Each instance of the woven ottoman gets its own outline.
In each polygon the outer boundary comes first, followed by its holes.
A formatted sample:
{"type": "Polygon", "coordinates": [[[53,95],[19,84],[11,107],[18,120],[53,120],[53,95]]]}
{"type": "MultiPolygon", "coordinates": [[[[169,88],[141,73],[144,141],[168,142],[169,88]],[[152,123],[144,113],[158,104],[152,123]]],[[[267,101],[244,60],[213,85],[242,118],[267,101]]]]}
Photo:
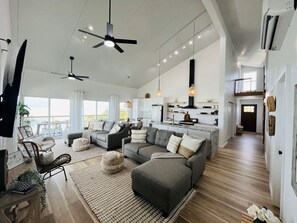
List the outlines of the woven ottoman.
{"type": "Polygon", "coordinates": [[[89,149],[90,145],[90,141],[88,139],[84,138],[77,138],[79,139],[74,139],[73,142],[72,147],[73,151],[77,152],[79,151],[83,151],[89,149]]]}
{"type": "Polygon", "coordinates": [[[125,166],[124,159],[124,155],[118,152],[114,151],[110,151],[103,154],[101,163],[101,167],[104,172],[109,174],[113,174],[118,172],[122,170],[125,166]]]}

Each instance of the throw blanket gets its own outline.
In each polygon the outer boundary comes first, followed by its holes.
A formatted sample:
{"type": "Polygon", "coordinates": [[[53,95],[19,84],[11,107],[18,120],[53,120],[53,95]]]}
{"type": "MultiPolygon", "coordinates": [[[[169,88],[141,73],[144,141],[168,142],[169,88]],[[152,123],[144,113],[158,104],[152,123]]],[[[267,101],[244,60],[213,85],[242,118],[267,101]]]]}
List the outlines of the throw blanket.
{"type": "Polygon", "coordinates": [[[176,153],[176,154],[169,152],[155,152],[157,153],[153,153],[151,157],[151,159],[164,159],[179,158],[185,158],[185,157],[181,155],[176,153]]]}

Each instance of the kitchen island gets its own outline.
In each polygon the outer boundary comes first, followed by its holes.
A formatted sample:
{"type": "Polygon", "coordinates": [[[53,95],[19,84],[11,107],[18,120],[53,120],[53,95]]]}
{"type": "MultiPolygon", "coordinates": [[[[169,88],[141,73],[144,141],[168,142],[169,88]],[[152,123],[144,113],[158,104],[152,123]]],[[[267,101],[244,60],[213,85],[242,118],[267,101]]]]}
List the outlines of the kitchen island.
{"type": "Polygon", "coordinates": [[[214,157],[218,152],[219,131],[218,127],[216,126],[207,125],[201,124],[187,125],[177,124],[173,124],[165,122],[161,122],[157,123],[158,122],[154,122],[152,123],[151,123],[153,128],[154,127],[160,129],[168,130],[173,131],[179,133],[185,133],[189,135],[197,136],[201,137],[206,138],[211,141],[210,150],[207,157],[210,159],[214,157]]]}

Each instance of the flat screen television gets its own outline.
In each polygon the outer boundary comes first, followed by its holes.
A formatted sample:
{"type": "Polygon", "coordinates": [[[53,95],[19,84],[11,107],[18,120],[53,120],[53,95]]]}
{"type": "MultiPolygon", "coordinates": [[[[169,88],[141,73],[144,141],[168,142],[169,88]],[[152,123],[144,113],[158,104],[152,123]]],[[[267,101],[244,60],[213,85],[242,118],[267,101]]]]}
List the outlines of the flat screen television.
{"type": "MultiPolygon", "coordinates": [[[[5,72],[3,79],[4,86],[3,87],[3,91],[0,97],[0,136],[12,138],[13,136],[15,119],[16,115],[18,97],[19,93],[24,62],[27,43],[27,40],[25,40],[16,54],[12,57],[8,57],[6,61],[5,72]]],[[[8,181],[8,174],[7,161],[8,155],[7,148],[0,148],[0,191],[6,190],[6,186],[8,181]]]]}
{"type": "MultiPolygon", "coordinates": [[[[13,137],[15,117],[16,116],[17,104],[20,86],[23,68],[25,55],[26,50],[27,40],[25,40],[19,50],[16,56],[15,60],[11,57],[7,59],[6,64],[7,69],[4,69],[9,73],[13,73],[12,83],[8,83],[10,82],[6,80],[2,81],[7,84],[4,87],[3,92],[0,96],[0,136],[7,137],[13,137]]],[[[4,78],[8,78],[8,75],[4,75],[4,78]]]]}

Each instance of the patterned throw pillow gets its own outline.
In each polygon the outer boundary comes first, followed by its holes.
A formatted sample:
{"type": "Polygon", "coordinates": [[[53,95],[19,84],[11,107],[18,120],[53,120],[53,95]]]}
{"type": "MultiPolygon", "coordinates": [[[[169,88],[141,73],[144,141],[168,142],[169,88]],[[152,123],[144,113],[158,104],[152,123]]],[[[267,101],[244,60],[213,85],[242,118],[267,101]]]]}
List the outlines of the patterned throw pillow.
{"type": "Polygon", "coordinates": [[[110,132],[108,133],[111,134],[116,133],[120,131],[121,129],[121,128],[118,124],[114,124],[114,125],[110,132]]]}
{"type": "Polygon", "coordinates": [[[180,145],[178,151],[178,153],[186,157],[186,158],[190,158],[192,156],[197,152],[200,147],[201,143],[202,145],[203,140],[196,139],[188,135],[184,134],[180,145]]]}
{"type": "Polygon", "coordinates": [[[146,138],[147,130],[131,130],[132,134],[131,135],[132,140],[131,138],[131,143],[146,143],[146,138]]]}
{"type": "Polygon", "coordinates": [[[172,153],[176,153],[179,147],[180,143],[182,139],[181,137],[178,137],[174,135],[171,135],[171,136],[167,145],[166,149],[172,153]]]}
{"type": "Polygon", "coordinates": [[[103,129],[104,121],[96,121],[94,124],[93,130],[98,130],[102,131],[103,129]]]}

